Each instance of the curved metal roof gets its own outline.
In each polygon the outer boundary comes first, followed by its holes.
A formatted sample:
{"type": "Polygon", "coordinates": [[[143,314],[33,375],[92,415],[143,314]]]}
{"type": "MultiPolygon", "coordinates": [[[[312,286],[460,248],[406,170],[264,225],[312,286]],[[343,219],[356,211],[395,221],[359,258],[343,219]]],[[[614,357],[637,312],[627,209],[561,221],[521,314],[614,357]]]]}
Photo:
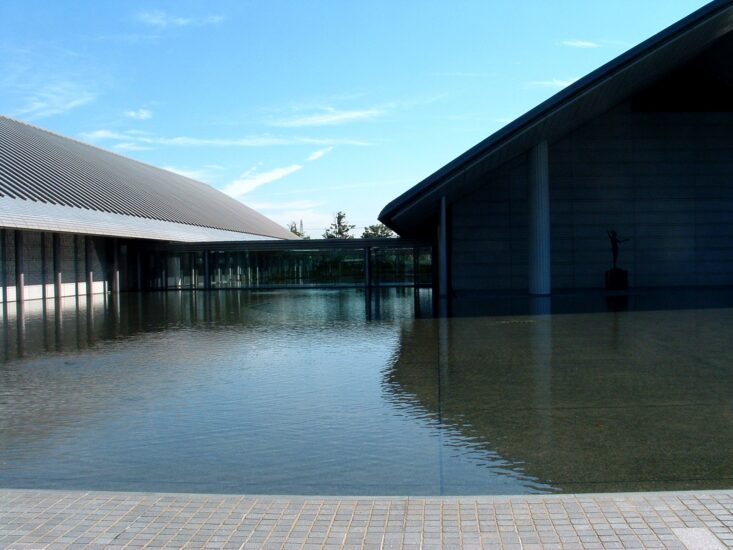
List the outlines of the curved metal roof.
{"type": "Polygon", "coordinates": [[[25,216],[29,228],[187,241],[216,240],[256,240],[264,238],[291,239],[296,237],[283,227],[236,200],[203,183],[0,115],[0,226],[21,227],[25,216]]]}
{"type": "Polygon", "coordinates": [[[436,217],[440,196],[446,195],[450,199],[467,191],[469,182],[474,182],[482,175],[525,152],[540,141],[557,139],[623,101],[675,68],[689,61],[718,39],[733,30],[733,0],[715,0],[580,79],[479,143],[386,205],[378,219],[402,235],[415,235],[428,234],[426,221],[436,217]]]}

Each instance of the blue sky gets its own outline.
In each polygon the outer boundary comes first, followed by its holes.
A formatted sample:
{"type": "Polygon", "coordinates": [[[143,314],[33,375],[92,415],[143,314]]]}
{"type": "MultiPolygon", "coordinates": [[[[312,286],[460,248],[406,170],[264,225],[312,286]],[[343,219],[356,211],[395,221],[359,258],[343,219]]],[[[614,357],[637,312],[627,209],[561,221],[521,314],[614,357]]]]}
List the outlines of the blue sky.
{"type": "Polygon", "coordinates": [[[178,2],[1,0],[0,7],[0,112],[154,165],[177,171],[213,185],[283,224],[301,219],[310,234],[318,237],[340,209],[360,228],[373,223],[385,204],[459,154],[576,79],[706,3],[694,0],[536,0],[430,1],[394,0],[178,2]]]}

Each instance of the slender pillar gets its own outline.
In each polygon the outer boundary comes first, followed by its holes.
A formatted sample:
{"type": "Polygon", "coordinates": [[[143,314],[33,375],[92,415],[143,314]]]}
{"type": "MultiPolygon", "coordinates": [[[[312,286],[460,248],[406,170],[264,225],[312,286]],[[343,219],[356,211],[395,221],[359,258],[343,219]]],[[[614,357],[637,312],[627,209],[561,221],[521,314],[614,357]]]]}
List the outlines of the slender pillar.
{"type": "Polygon", "coordinates": [[[414,310],[415,316],[416,318],[420,316],[420,299],[418,282],[419,262],[419,247],[413,247],[413,288],[414,310]]]}
{"type": "Polygon", "coordinates": [[[86,293],[87,297],[93,295],[93,271],[91,255],[91,246],[92,244],[90,236],[86,235],[84,238],[84,255],[85,271],[86,293]]]}
{"type": "Polygon", "coordinates": [[[23,238],[23,232],[19,230],[15,230],[15,251],[16,259],[15,257],[16,277],[16,302],[20,303],[24,303],[24,261],[23,238]]]}
{"type": "Polygon", "coordinates": [[[366,289],[370,289],[372,276],[371,273],[372,269],[371,262],[371,247],[364,247],[364,283],[366,289]]]}
{"type": "MultiPolygon", "coordinates": [[[[46,309],[45,301],[47,297],[47,271],[48,273],[47,265],[46,242],[46,233],[41,233],[40,237],[41,269],[41,278],[42,298],[44,301],[43,309],[44,313],[44,320],[45,318],[45,307],[46,309]]],[[[45,321],[44,323],[44,332],[45,330],[45,321]]]]}
{"type": "Polygon", "coordinates": [[[62,271],[61,267],[62,263],[60,235],[58,233],[54,233],[52,238],[53,256],[53,270],[54,296],[57,301],[61,299],[62,295],[62,271]]]}
{"type": "Polygon", "coordinates": [[[548,159],[548,146],[546,141],[542,141],[529,151],[528,204],[529,215],[528,226],[528,253],[529,293],[535,295],[549,295],[551,291],[550,234],[549,172],[548,159]]]}
{"type": "MultiPolygon", "coordinates": [[[[139,247],[135,247],[137,248],[136,253],[136,289],[139,293],[143,288],[142,273],[141,252],[139,247]]],[[[149,287],[149,280],[146,284],[146,287],[149,287]]]]}
{"type": "Polygon", "coordinates": [[[439,297],[439,315],[444,318],[448,313],[448,240],[447,215],[447,205],[445,196],[442,196],[440,204],[440,218],[438,232],[438,275],[439,297]]]}
{"type": "Polygon", "coordinates": [[[75,294],[78,305],[79,289],[79,238],[78,234],[73,236],[74,244],[74,272],[75,290],[75,294]]]}
{"type": "MultiPolygon", "coordinates": [[[[2,297],[3,305],[6,306],[7,302],[7,285],[8,281],[7,264],[7,242],[6,229],[0,229],[0,273],[2,288],[2,297]]],[[[5,320],[7,320],[7,315],[5,315],[5,320]]]]}
{"type": "Polygon", "coordinates": [[[372,319],[371,311],[371,289],[372,278],[371,271],[372,273],[371,258],[371,248],[367,246],[368,247],[364,247],[364,255],[363,259],[364,263],[364,288],[366,317],[368,321],[372,319]]]}
{"type": "Polygon", "coordinates": [[[117,239],[114,239],[112,243],[112,262],[111,285],[112,294],[117,295],[120,290],[120,277],[119,254],[119,248],[118,244],[117,239]]]}
{"type": "Polygon", "coordinates": [[[211,276],[210,272],[209,251],[205,249],[203,253],[204,283],[204,288],[208,290],[211,288],[211,276]]]}

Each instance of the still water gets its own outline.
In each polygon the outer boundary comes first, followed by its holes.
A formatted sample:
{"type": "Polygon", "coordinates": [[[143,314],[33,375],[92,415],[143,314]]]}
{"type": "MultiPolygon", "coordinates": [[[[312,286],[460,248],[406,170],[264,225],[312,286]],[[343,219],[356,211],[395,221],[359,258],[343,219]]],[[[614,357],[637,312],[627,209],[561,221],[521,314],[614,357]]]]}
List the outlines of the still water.
{"type": "Polygon", "coordinates": [[[466,316],[447,320],[416,318],[413,290],[387,289],[375,294],[368,309],[361,290],[175,292],[122,295],[119,302],[98,297],[91,304],[71,298],[55,309],[53,301],[30,303],[19,313],[14,305],[5,309],[0,332],[0,487],[290,494],[432,495],[727,488],[733,484],[733,307],[717,307],[656,310],[466,316]]]}

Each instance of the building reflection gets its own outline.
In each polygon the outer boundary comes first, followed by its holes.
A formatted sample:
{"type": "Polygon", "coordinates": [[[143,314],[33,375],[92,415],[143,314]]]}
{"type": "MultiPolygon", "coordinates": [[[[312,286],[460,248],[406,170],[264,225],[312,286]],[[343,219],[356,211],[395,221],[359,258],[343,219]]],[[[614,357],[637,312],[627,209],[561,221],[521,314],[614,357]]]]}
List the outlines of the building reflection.
{"type": "Polygon", "coordinates": [[[214,291],[171,291],[64,297],[59,299],[38,300],[0,304],[2,310],[0,346],[5,361],[52,352],[65,352],[85,350],[104,342],[158,331],[198,326],[202,324],[259,326],[265,323],[310,322],[316,320],[384,320],[409,318],[431,315],[431,289],[410,287],[384,288],[375,287],[366,291],[362,289],[334,290],[294,289],[258,291],[238,290],[214,291]]]}
{"type": "Polygon", "coordinates": [[[440,454],[440,491],[449,494],[486,486],[455,466],[464,460],[483,465],[477,475],[496,476],[501,469],[527,490],[600,491],[728,487],[733,479],[733,376],[733,308],[712,308],[704,299],[701,308],[616,311],[549,314],[557,302],[539,302],[523,314],[428,319],[415,318],[415,300],[430,311],[431,295],[413,295],[414,288],[373,289],[368,300],[363,290],[309,290],[123,293],[117,298],[97,296],[4,305],[0,341],[4,361],[0,362],[0,405],[11,414],[0,417],[1,449],[12,450],[16,439],[39,441],[103,410],[129,411],[129,400],[155,394],[163,387],[187,387],[217,367],[193,370],[175,345],[154,359],[144,354],[130,361],[131,338],[180,342],[190,330],[207,332],[207,342],[228,331],[243,336],[217,340],[212,349],[222,363],[238,362],[243,337],[257,347],[268,347],[298,336],[333,357],[335,348],[348,360],[347,334],[373,339],[377,325],[396,338],[383,363],[368,364],[382,381],[379,397],[396,414],[428,428],[435,444],[422,449],[440,454]],[[101,349],[99,354],[77,353],[101,349]],[[94,357],[104,358],[97,368],[94,357]]]}
{"type": "Polygon", "coordinates": [[[703,309],[695,310],[594,313],[557,315],[528,315],[418,320],[402,329],[400,350],[384,379],[386,396],[416,417],[433,416],[448,430],[460,432],[464,444],[481,448],[487,456],[500,456],[508,461],[507,468],[565,492],[611,491],[729,487],[733,480],[733,404],[729,398],[733,393],[733,315],[729,309],[703,309]]]}

